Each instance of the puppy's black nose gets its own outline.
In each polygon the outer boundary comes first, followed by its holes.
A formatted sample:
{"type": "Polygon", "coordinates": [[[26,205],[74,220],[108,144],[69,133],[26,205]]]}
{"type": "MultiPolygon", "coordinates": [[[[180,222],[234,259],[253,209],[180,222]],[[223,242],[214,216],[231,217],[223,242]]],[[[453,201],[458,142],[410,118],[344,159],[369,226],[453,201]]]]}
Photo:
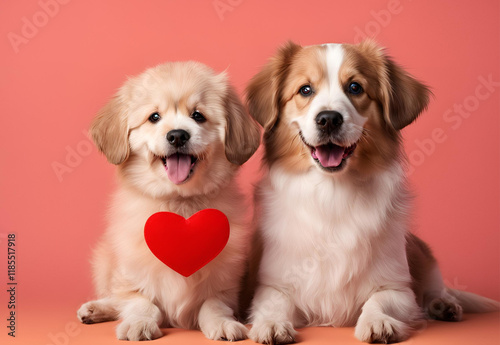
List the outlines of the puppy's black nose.
{"type": "Polygon", "coordinates": [[[316,122],[318,127],[323,131],[328,133],[340,128],[343,122],[343,117],[340,113],[336,111],[332,111],[328,110],[329,111],[323,111],[318,114],[316,118],[316,122]]]}
{"type": "Polygon", "coordinates": [[[188,132],[184,130],[172,130],[168,132],[166,137],[168,142],[175,147],[180,147],[184,145],[190,138],[190,136],[188,132]]]}

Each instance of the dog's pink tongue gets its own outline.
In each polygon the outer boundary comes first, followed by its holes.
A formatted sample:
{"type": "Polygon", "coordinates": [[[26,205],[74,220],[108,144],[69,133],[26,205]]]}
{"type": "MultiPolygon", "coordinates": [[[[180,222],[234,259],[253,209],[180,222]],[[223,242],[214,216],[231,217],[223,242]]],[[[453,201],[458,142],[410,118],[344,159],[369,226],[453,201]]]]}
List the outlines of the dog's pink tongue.
{"type": "Polygon", "coordinates": [[[319,161],[323,167],[335,167],[339,166],[342,161],[342,159],[344,152],[344,148],[336,145],[323,145],[315,148],[315,153],[319,161]]]}
{"type": "Polygon", "coordinates": [[[191,166],[191,158],[189,155],[179,154],[174,154],[166,158],[166,166],[168,178],[175,184],[179,184],[186,180],[190,172],[191,166]]]}

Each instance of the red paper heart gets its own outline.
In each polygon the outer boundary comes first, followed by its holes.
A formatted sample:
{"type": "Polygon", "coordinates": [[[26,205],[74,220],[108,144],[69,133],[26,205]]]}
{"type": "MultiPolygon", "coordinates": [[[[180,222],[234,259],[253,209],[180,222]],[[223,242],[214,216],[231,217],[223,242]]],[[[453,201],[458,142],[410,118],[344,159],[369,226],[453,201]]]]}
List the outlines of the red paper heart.
{"type": "Polygon", "coordinates": [[[214,209],[205,209],[196,213],[186,220],[182,216],[169,212],[158,212],[149,217],[145,225],[144,234],[147,245],[153,254],[166,265],[183,276],[188,277],[203,267],[215,258],[224,248],[229,238],[230,227],[227,217],[221,211],[214,209]]]}

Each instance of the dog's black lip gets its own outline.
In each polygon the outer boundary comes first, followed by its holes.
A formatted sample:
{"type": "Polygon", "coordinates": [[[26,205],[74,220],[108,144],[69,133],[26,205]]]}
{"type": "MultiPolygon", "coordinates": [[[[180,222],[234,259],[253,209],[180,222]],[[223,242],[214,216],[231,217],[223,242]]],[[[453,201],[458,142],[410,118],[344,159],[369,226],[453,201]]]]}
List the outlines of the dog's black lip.
{"type": "MultiPolygon", "coordinates": [[[[345,168],[347,159],[351,157],[354,150],[352,150],[347,157],[343,158],[340,164],[336,167],[325,167],[320,163],[318,159],[313,159],[316,163],[323,171],[328,172],[337,172],[342,170],[345,168]]],[[[311,151],[315,149],[315,147],[309,144],[305,139],[301,131],[299,131],[299,135],[302,141],[311,151]]],[[[333,142],[330,142],[330,143],[346,148],[346,147],[337,144],[333,142]]],[[[358,144],[356,143],[353,144],[348,147],[350,147],[358,144]]],[[[322,145],[329,144],[327,143],[326,143],[322,145]]]]}

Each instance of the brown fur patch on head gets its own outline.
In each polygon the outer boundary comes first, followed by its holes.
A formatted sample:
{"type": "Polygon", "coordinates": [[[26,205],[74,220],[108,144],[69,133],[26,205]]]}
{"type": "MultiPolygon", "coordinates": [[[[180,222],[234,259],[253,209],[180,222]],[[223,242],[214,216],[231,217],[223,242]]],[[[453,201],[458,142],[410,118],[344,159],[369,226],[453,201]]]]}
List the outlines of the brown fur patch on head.
{"type": "Polygon", "coordinates": [[[379,90],[383,87],[381,78],[385,73],[385,60],[383,55],[379,54],[380,50],[374,50],[362,44],[357,45],[343,45],[344,51],[344,60],[339,73],[340,82],[347,87],[350,83],[355,81],[361,85],[364,91],[361,95],[347,95],[360,115],[366,118],[366,122],[364,126],[364,131],[354,154],[350,159],[350,167],[363,174],[371,174],[375,170],[386,167],[387,163],[399,158],[399,134],[392,126],[387,124],[383,114],[383,93],[379,90]]]}
{"type": "Polygon", "coordinates": [[[369,59],[370,66],[376,67],[380,93],[379,96],[382,104],[385,120],[396,130],[400,130],[413,122],[427,107],[431,93],[428,87],[417,80],[392,61],[392,58],[387,55],[384,50],[371,40],[366,40],[354,47],[356,47],[360,54],[369,59]]]}
{"type": "Polygon", "coordinates": [[[266,160],[270,163],[279,161],[280,165],[289,171],[302,172],[306,171],[311,168],[310,148],[304,145],[299,135],[299,128],[291,121],[307,112],[311,104],[312,97],[302,97],[299,91],[302,86],[309,85],[319,88],[327,83],[326,67],[325,48],[321,46],[312,46],[303,48],[295,54],[289,65],[289,69],[286,77],[282,82],[281,88],[279,117],[276,127],[265,136],[266,148],[266,160]]]}
{"type": "Polygon", "coordinates": [[[375,42],[368,40],[356,45],[343,45],[345,56],[340,72],[341,85],[346,85],[352,81],[360,83],[364,90],[363,96],[350,96],[351,101],[359,113],[367,118],[364,128],[364,134],[350,163],[359,171],[369,175],[374,169],[385,168],[388,163],[400,158],[400,135],[399,130],[414,121],[427,105],[430,93],[427,87],[416,80],[395,64],[375,42]]]}
{"type": "Polygon", "coordinates": [[[310,166],[308,149],[302,143],[296,128],[290,127],[289,122],[297,112],[290,112],[287,108],[292,103],[296,109],[302,110],[309,105],[308,100],[302,97],[295,97],[300,87],[313,81],[322,82],[325,76],[326,67],[320,57],[323,47],[308,47],[304,48],[292,42],[287,42],[270,61],[252,80],[247,88],[247,99],[251,115],[264,127],[264,141],[266,148],[264,159],[270,164],[278,160],[288,169],[294,171],[308,170],[310,166]]]}
{"type": "Polygon", "coordinates": [[[293,60],[294,55],[303,48],[291,41],[286,43],[259,73],[253,77],[246,90],[249,109],[251,114],[262,127],[267,131],[273,127],[278,118],[279,109],[281,105],[279,100],[281,96],[282,88],[283,83],[287,76],[289,67],[293,60]]]}
{"type": "Polygon", "coordinates": [[[247,89],[248,101],[251,114],[264,127],[265,159],[269,165],[278,161],[289,170],[298,172],[308,170],[313,166],[310,149],[303,143],[293,120],[298,117],[306,114],[314,97],[302,97],[299,93],[300,86],[311,85],[317,92],[330,83],[338,81],[352,104],[360,115],[366,118],[361,138],[353,155],[348,160],[347,170],[356,170],[362,175],[372,174],[374,170],[386,168],[390,162],[400,158],[400,137],[399,130],[414,121],[427,105],[430,93],[428,88],[413,78],[391,60],[380,47],[371,41],[365,41],[357,45],[342,45],[344,52],[344,58],[338,75],[330,76],[327,68],[325,46],[311,46],[303,48],[291,42],[287,43],[252,80],[247,89]],[[365,91],[361,94],[354,95],[347,92],[349,84],[354,81],[359,83],[365,91]]]}

